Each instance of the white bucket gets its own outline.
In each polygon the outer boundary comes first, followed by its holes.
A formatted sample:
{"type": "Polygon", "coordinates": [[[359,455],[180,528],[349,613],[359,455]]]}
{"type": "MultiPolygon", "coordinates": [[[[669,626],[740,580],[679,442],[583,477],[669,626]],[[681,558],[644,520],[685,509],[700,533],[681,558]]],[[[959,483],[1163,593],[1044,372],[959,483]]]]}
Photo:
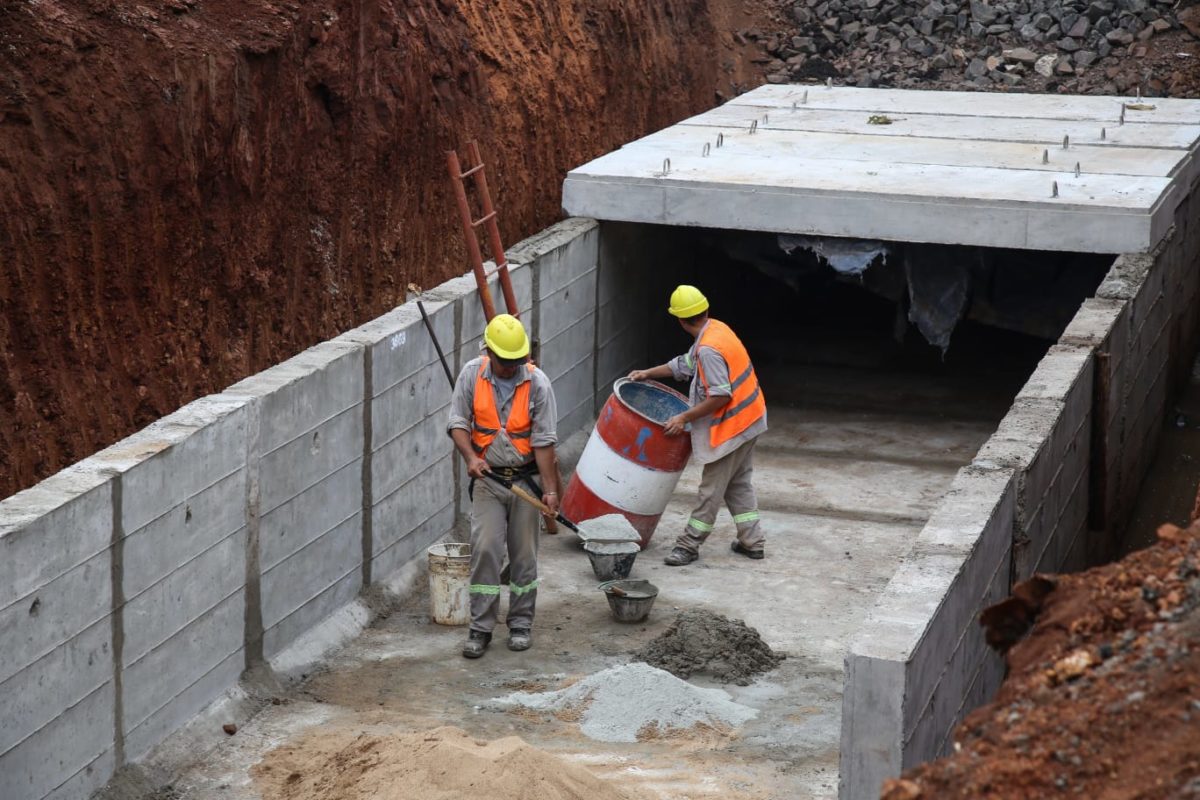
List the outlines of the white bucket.
{"type": "Polygon", "coordinates": [[[466,543],[440,543],[428,548],[428,559],[432,618],[438,624],[459,626],[468,624],[470,620],[470,606],[469,583],[471,546],[466,543]]]}

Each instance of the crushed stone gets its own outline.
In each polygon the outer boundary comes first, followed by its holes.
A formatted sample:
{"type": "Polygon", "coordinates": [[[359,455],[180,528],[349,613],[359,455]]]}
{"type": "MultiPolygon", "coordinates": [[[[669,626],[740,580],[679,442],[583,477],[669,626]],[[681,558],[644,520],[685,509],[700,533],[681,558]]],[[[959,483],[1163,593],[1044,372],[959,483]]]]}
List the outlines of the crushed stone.
{"type": "Polygon", "coordinates": [[[635,662],[610,668],[594,674],[564,689],[540,693],[518,692],[495,699],[494,704],[500,708],[519,707],[558,714],[562,718],[578,718],[581,732],[592,739],[608,742],[634,742],[654,736],[666,736],[697,727],[719,731],[738,726],[756,717],[757,710],[735,702],[724,690],[695,687],[667,672],[644,663],[635,662]]]}
{"type": "Polygon", "coordinates": [[[787,656],[771,649],[755,630],[740,620],[731,620],[714,612],[692,609],[681,613],[666,631],[634,655],[635,659],[669,672],[685,680],[696,674],[705,674],[720,682],[748,686],[756,676],[776,668],[787,656]]]}

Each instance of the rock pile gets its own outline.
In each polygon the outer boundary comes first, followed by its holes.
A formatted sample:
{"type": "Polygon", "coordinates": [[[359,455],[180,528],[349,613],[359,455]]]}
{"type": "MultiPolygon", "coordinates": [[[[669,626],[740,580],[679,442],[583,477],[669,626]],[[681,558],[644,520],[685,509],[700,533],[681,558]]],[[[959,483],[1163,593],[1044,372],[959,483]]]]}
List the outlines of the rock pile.
{"type": "Polygon", "coordinates": [[[1109,55],[1121,56],[1154,36],[1180,26],[1171,0],[900,0],[797,0],[785,9],[795,28],[770,35],[748,30],[744,35],[760,39],[769,57],[767,81],[774,83],[831,78],[847,85],[904,87],[935,84],[950,88],[996,88],[1052,89],[1088,70],[1109,55]]]}

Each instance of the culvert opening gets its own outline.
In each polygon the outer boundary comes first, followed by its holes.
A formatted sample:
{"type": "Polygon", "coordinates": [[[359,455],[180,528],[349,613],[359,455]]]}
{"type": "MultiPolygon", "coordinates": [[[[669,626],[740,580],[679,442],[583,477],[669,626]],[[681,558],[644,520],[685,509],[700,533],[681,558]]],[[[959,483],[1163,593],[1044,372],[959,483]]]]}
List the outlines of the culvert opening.
{"type": "MultiPolygon", "coordinates": [[[[871,242],[738,231],[693,231],[691,235],[647,227],[647,236],[656,230],[670,240],[671,266],[660,270],[653,300],[663,298],[676,282],[694,282],[711,298],[713,315],[729,323],[748,346],[772,404],[813,408],[852,408],[903,415],[946,417],[999,423],[1030,374],[1073,317],[1083,300],[1093,295],[1114,259],[1107,255],[1012,250],[961,246],[871,242]]],[[[687,336],[656,306],[651,313],[659,328],[650,338],[657,358],[664,359],[688,346],[687,336]]]]}

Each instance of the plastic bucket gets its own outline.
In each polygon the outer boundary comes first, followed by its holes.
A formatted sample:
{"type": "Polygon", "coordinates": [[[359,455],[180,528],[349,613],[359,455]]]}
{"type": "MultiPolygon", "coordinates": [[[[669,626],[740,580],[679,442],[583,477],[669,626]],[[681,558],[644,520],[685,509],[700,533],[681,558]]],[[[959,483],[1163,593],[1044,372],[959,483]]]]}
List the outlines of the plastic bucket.
{"type": "Polygon", "coordinates": [[[667,436],[662,425],[670,418],[686,410],[689,405],[685,396],[655,381],[634,382],[621,378],[614,385],[614,391],[603,407],[563,498],[562,513],[576,523],[613,513],[623,514],[640,534],[642,548],[648,544],[691,454],[690,435],[667,436]]]}
{"type": "Polygon", "coordinates": [[[468,624],[470,620],[470,605],[469,584],[471,553],[471,545],[466,543],[440,543],[427,548],[428,560],[432,618],[437,624],[459,626],[468,624]]]}

